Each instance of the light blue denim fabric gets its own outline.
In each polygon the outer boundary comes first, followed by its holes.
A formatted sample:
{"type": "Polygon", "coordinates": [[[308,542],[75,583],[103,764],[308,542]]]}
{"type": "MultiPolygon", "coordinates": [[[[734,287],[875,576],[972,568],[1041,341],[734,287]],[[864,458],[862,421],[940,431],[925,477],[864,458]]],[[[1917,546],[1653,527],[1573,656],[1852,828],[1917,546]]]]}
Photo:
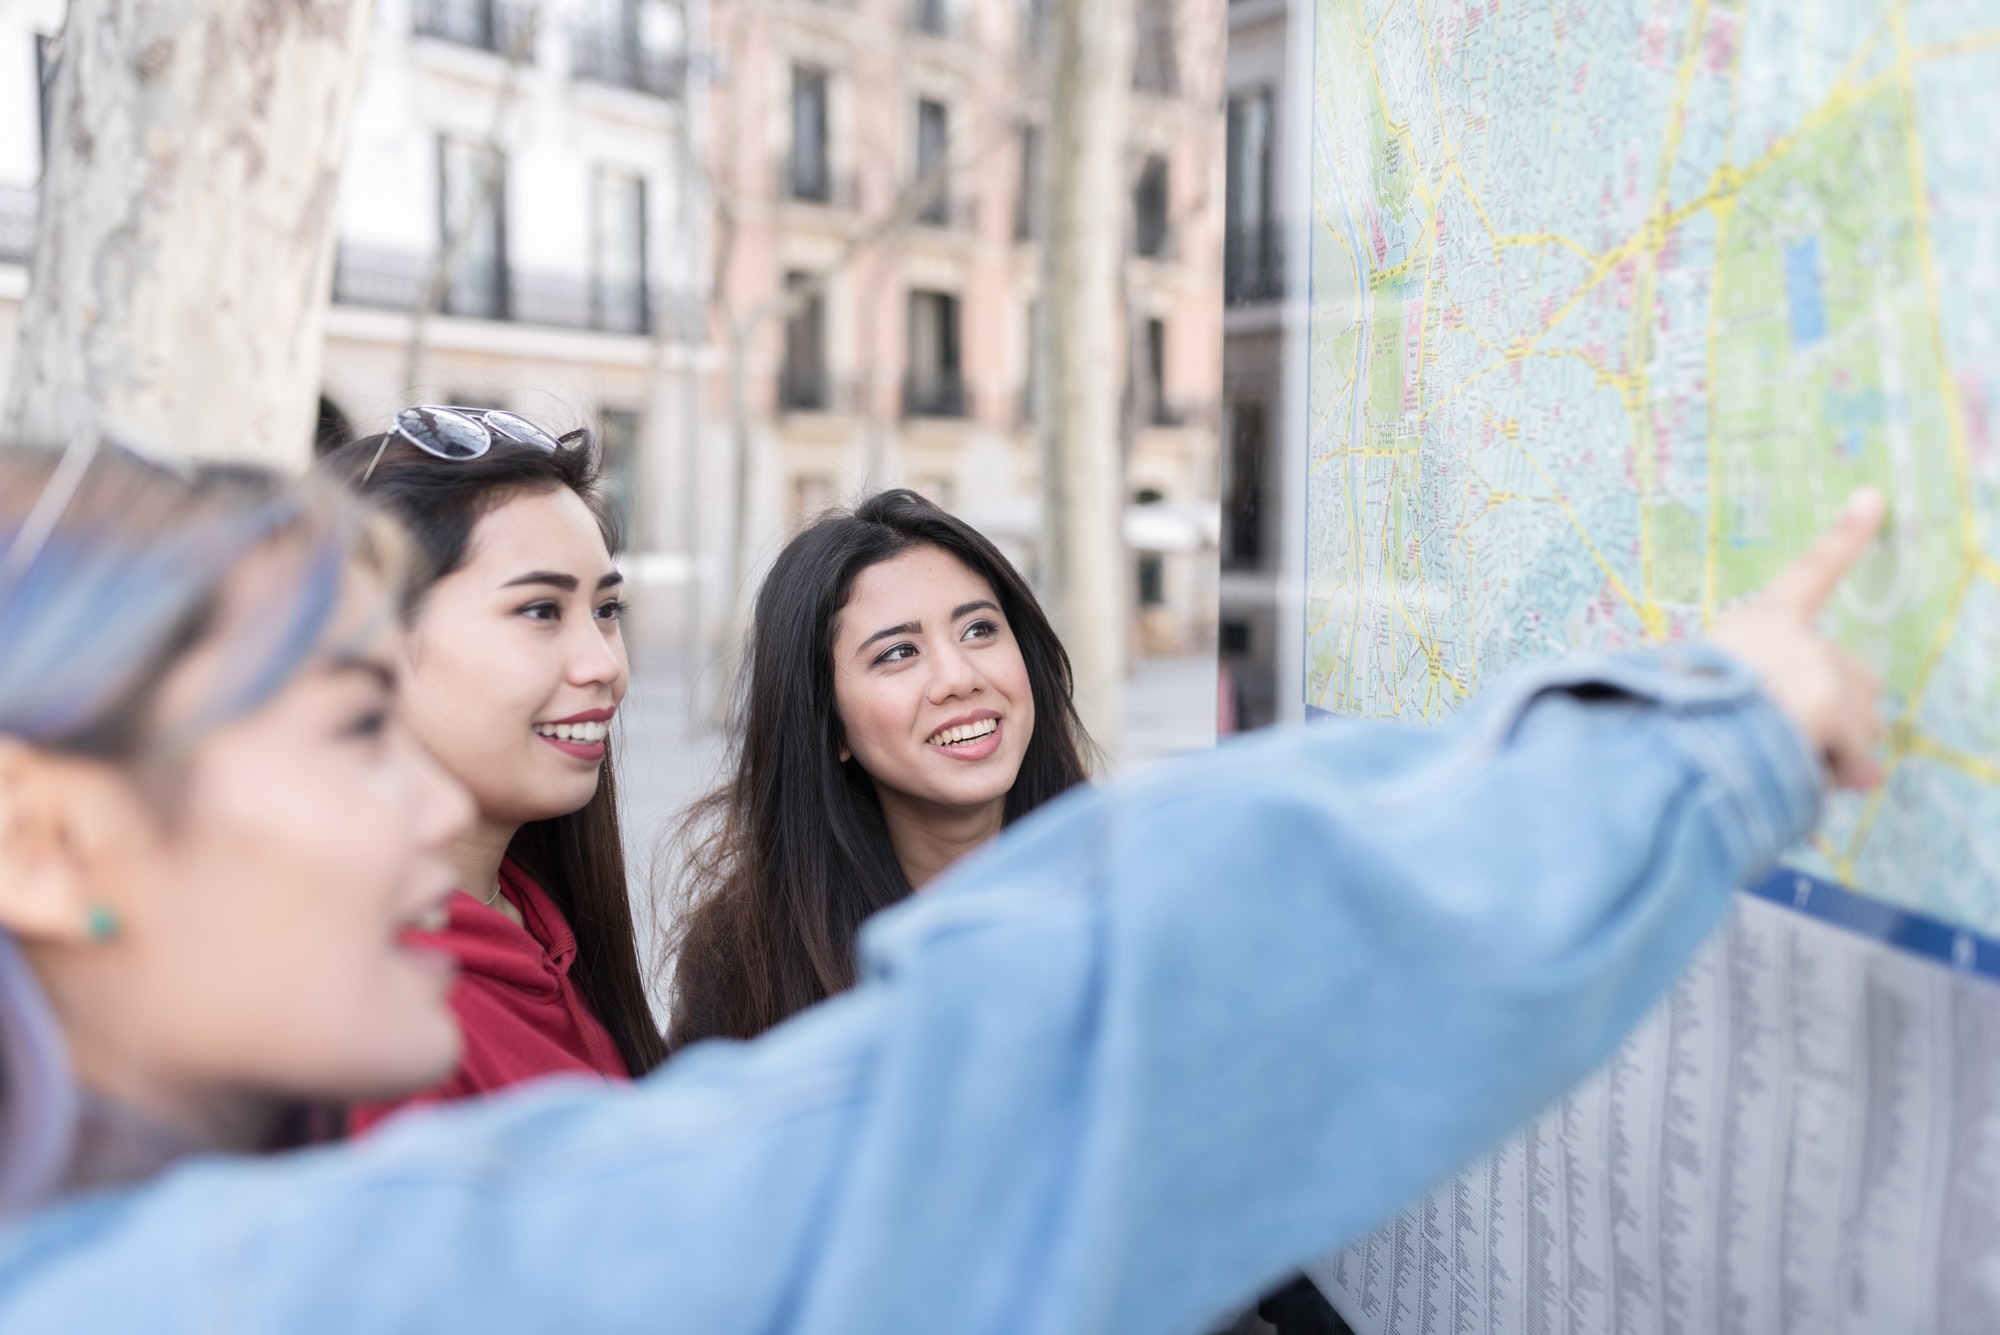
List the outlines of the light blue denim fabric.
{"type": "Polygon", "coordinates": [[[752,1044],[702,1044],[629,1091],[555,1082],[473,1106],[417,1113],[363,1144],[269,1160],[197,1161],[148,1186],[53,1207],[0,1239],[0,1332],[366,1333],[650,1330],[702,1335],[982,1335],[987,1332],[1195,1332],[1290,1270],[1372,1225],[1505,1135],[1598,1064],[1671,982],[1742,883],[1809,827],[1820,795],[1819,768],[1800,736],[1739,670],[1699,650],[1532,672],[1492,690],[1469,720],[1432,732],[1343,723],[1261,736],[1047,808],[865,931],[863,984],[752,1044]]]}

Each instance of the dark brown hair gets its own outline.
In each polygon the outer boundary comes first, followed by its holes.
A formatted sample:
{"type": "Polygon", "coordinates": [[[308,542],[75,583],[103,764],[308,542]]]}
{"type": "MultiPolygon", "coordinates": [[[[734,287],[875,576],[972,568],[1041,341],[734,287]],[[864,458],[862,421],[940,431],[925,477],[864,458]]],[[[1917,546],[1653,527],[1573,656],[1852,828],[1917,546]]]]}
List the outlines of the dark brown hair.
{"type": "Polygon", "coordinates": [[[691,810],[678,839],[686,855],[671,946],[674,971],[669,1042],[674,1050],[706,1037],[750,1038],[854,983],[854,939],[864,919],[912,892],[891,845],[873,782],[856,760],[840,760],[843,732],[834,697],[832,654],[837,619],[860,572],[913,548],[931,545],[955,557],[990,583],[1023,655],[1035,709],[1035,727],[1004,811],[1008,823],[1086,779],[1092,748],[1073,703],[1070,660],[1025,581],[997,548],[975,529],[909,490],[891,490],[868,498],[851,512],[831,512],[793,539],[778,556],[757,595],[736,711],[733,774],[691,810]]]}
{"type": "MultiPolygon", "coordinates": [[[[554,452],[502,442],[475,460],[442,461],[399,439],[391,439],[364,486],[360,481],[384,440],[377,434],[327,453],[317,467],[352,486],[404,524],[414,539],[418,558],[405,603],[414,612],[434,584],[463,565],[476,524],[486,514],[514,497],[566,488],[578,495],[594,514],[609,551],[620,547],[616,517],[601,488],[599,456],[588,431],[562,436],[563,449],[554,452]]],[[[632,1073],[644,1073],[663,1061],[667,1050],[652,1016],[639,963],[617,807],[613,746],[606,754],[593,800],[577,812],[520,826],[507,854],[542,886],[567,919],[576,940],[575,972],[580,991],[611,1034],[632,1073]]]]}

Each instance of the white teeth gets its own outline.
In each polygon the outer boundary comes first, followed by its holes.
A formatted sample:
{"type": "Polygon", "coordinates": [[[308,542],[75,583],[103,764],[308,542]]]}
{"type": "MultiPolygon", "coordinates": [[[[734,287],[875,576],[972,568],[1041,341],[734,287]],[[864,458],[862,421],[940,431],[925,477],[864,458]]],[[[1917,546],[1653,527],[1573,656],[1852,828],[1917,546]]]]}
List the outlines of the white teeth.
{"type": "Polygon", "coordinates": [[[986,719],[941,730],[930,737],[927,742],[932,745],[949,746],[983,738],[997,730],[998,720],[986,719]]]}
{"type": "Polygon", "coordinates": [[[559,740],[587,744],[604,742],[608,737],[610,725],[606,722],[586,722],[571,724],[537,724],[534,729],[538,734],[559,740]]]}

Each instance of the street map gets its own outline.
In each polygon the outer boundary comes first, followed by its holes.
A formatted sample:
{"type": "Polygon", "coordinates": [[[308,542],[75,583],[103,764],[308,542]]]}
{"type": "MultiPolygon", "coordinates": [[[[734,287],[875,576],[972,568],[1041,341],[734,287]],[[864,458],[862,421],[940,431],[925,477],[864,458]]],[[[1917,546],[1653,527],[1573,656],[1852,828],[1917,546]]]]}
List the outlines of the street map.
{"type": "Polygon", "coordinates": [[[1801,868],[1988,933],[2000,931],[2000,468],[1994,452],[2000,347],[2000,3],[1926,0],[1320,0],[1313,39],[1306,692],[1308,704],[1340,714],[1434,721],[1463,706],[1486,682],[1523,661],[1689,636],[1795,556],[1860,483],[1892,496],[1891,532],[1834,609],[1833,628],[1883,674],[1893,698],[1886,779],[1873,793],[1832,803],[1801,868]]]}
{"type": "Polygon", "coordinates": [[[2000,393],[2000,0],[1320,0],[1313,6],[1309,248],[1306,704],[1333,714],[1430,722],[1450,716],[1506,670],[1533,660],[1690,637],[1796,557],[1862,483],[1891,497],[1889,530],[1838,597],[1828,625],[1882,674],[1890,695],[1885,779],[1873,792],[1833,798],[1810,842],[1749,892],[1670,995],[1608,1065],[1491,1155],[1308,1272],[1362,1335],[1428,1332],[2000,1331],[2000,393]]]}

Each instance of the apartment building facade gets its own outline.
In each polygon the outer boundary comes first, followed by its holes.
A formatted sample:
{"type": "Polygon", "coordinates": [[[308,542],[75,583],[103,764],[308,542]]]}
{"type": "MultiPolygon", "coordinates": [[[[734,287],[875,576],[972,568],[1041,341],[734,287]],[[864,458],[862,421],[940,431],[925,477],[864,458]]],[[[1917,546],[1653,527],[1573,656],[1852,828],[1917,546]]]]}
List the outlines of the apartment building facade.
{"type": "MultiPolygon", "coordinates": [[[[736,398],[751,456],[753,546],[764,555],[821,509],[880,485],[909,485],[977,524],[1031,571],[1040,534],[1034,350],[1040,282],[1051,7],[1031,0],[712,0],[708,30],[720,62],[707,121],[716,195],[717,343],[723,350],[711,404],[736,398]]],[[[1168,655],[1206,647],[1213,639],[1222,287],[1221,0],[1141,0],[1123,195],[1128,227],[1123,299],[1128,364],[1105,369],[1122,387],[1135,648],[1168,655]]]]}
{"type": "MultiPolygon", "coordinates": [[[[1223,444],[1220,461],[1221,525],[1218,635],[1220,660],[1237,727],[1261,727],[1299,713],[1286,694],[1288,647],[1281,590],[1296,529],[1303,522],[1286,452],[1288,418],[1287,319],[1298,319],[1297,305],[1287,306],[1289,252],[1284,224],[1293,177],[1286,110],[1293,53],[1287,39],[1300,0],[1230,0],[1225,105],[1226,137],[1224,273],[1223,444]]],[[[1309,33],[1310,15],[1299,20],[1309,33]]]]}
{"type": "MultiPolygon", "coordinates": [[[[607,440],[617,489],[638,549],[669,546],[683,461],[673,458],[681,415],[672,408],[701,335],[689,286],[698,279],[699,228],[683,206],[683,98],[689,41],[681,4],[659,0],[379,0],[339,198],[338,243],[316,434],[323,445],[376,429],[410,400],[513,407],[559,429],[589,425],[607,440]]],[[[26,291],[45,114],[41,93],[59,51],[63,0],[16,0],[0,11],[0,377],[13,352],[20,300],[26,291]]]]}

